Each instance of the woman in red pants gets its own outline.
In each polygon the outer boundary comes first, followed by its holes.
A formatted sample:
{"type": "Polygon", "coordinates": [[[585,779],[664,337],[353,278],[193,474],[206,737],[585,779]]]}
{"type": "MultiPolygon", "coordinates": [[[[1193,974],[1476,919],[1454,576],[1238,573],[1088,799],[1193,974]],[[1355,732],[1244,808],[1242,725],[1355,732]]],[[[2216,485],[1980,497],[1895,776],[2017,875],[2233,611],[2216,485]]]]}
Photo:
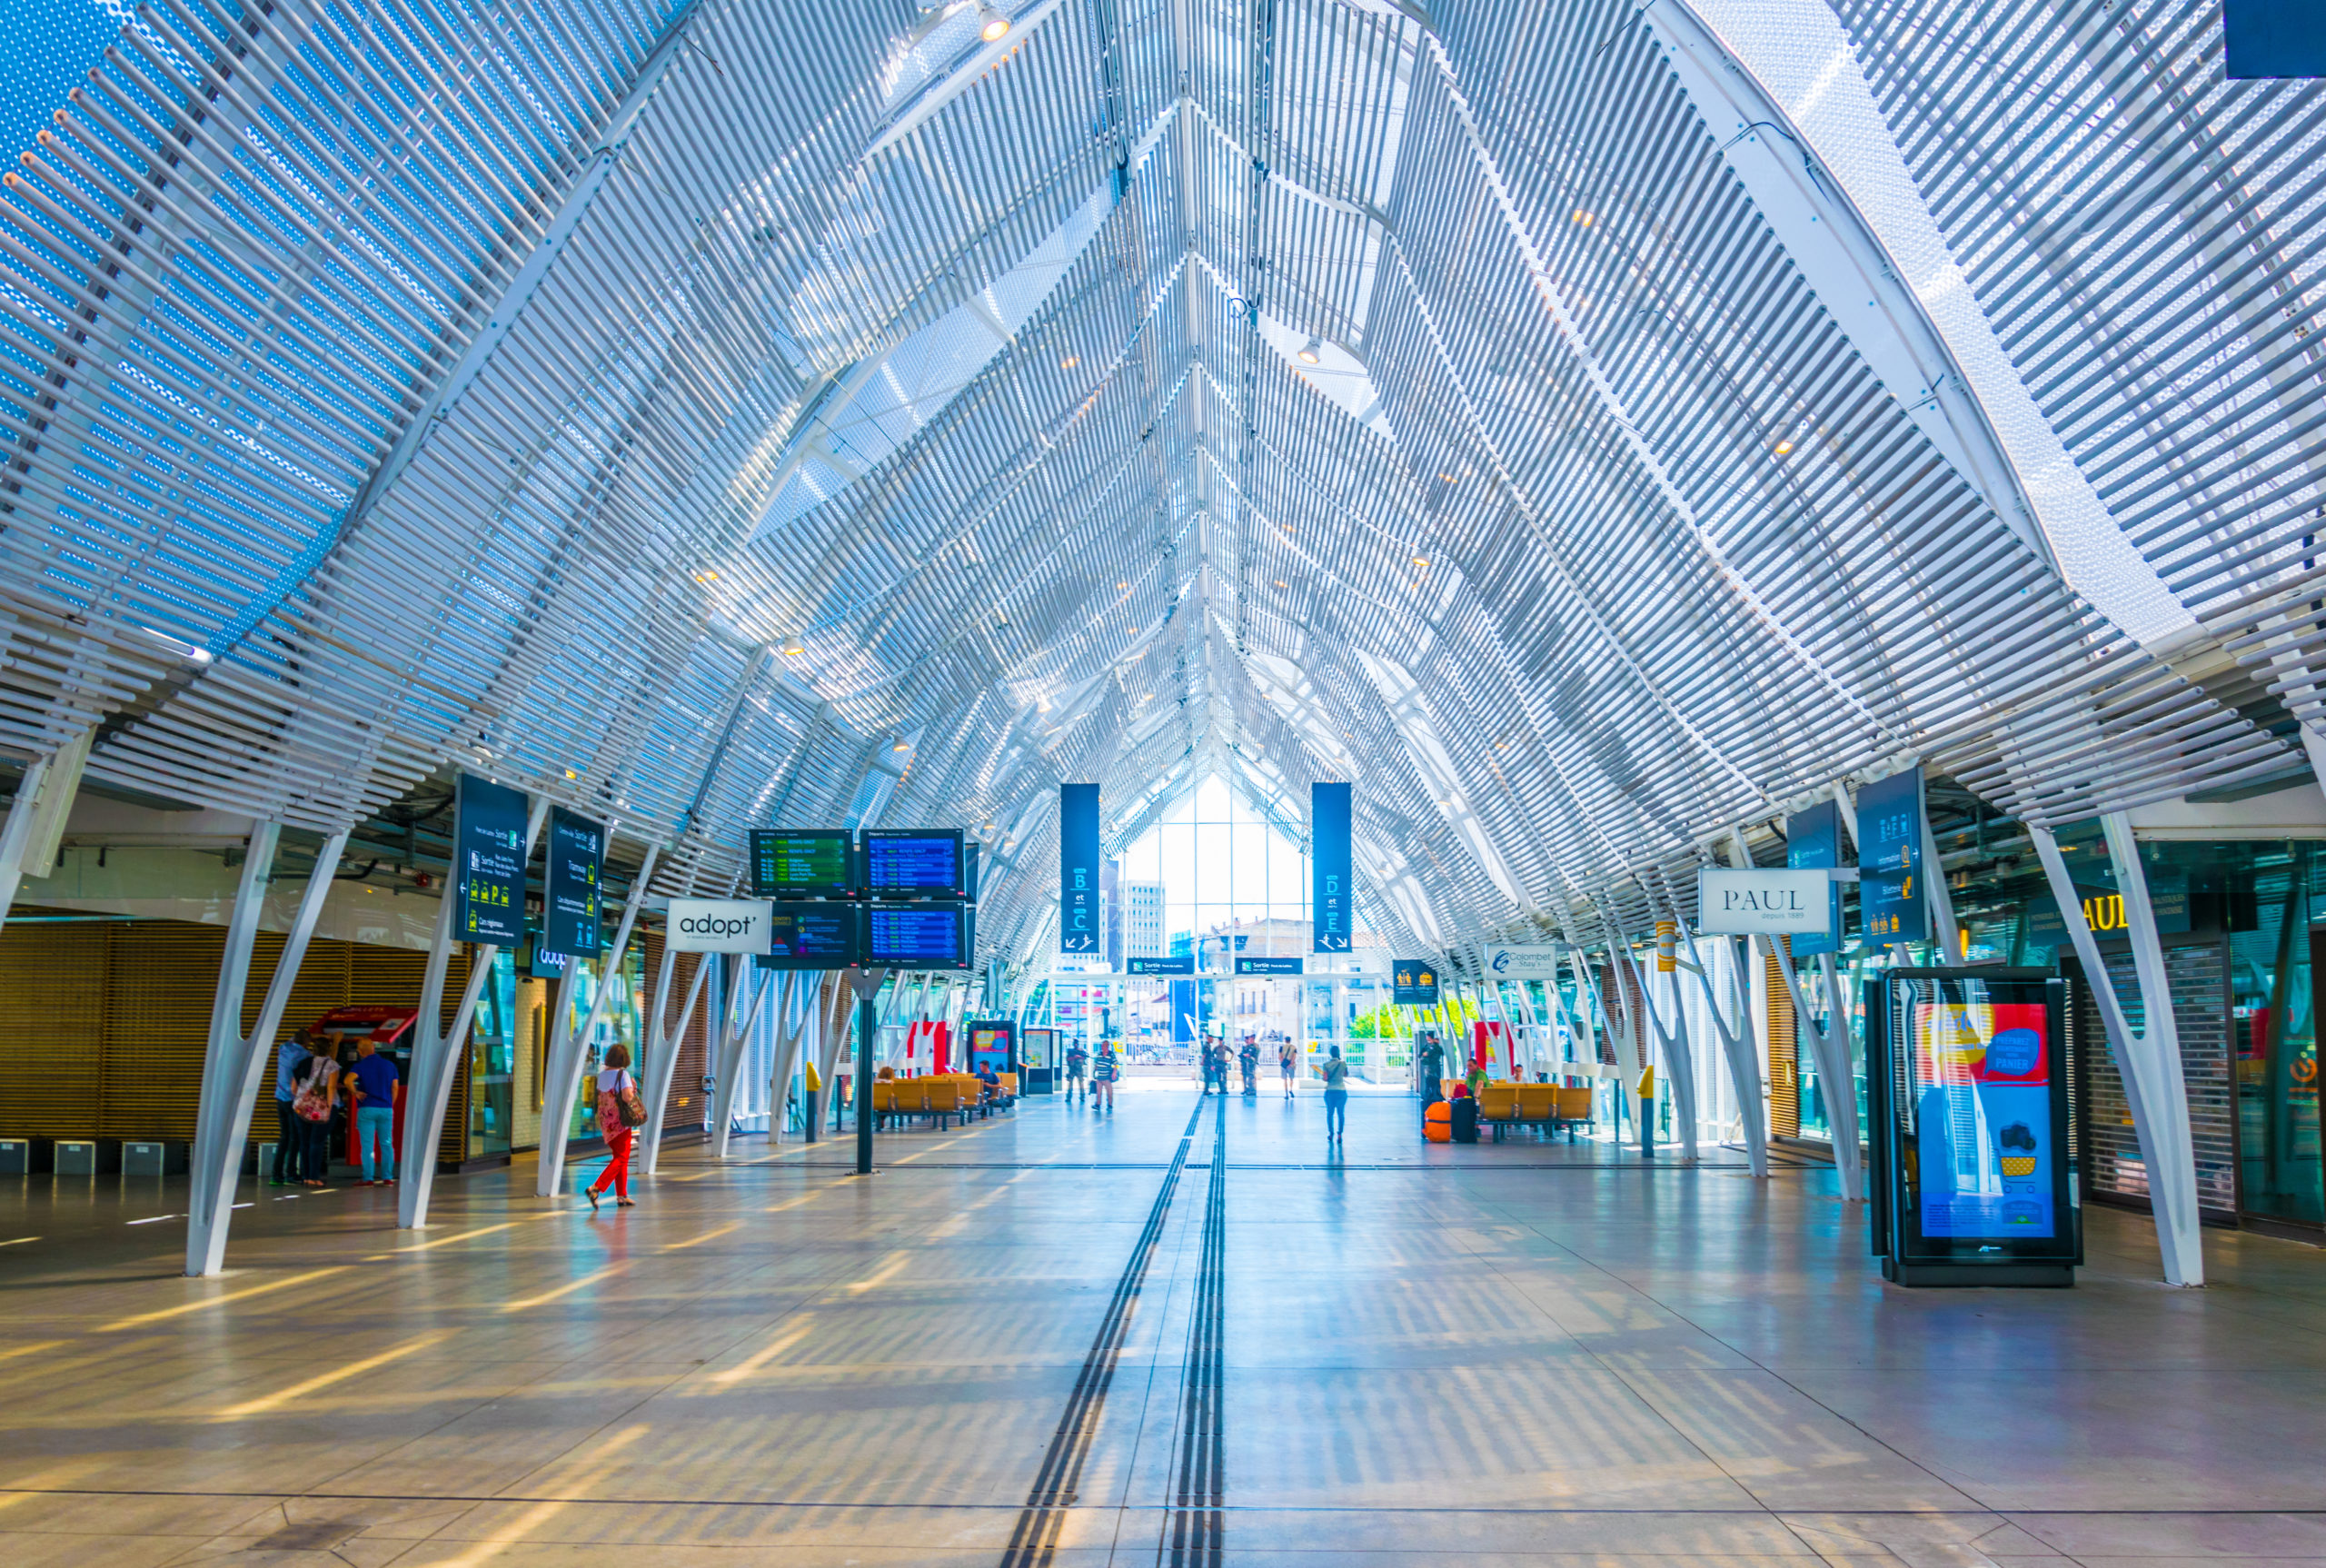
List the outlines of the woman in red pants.
{"type": "Polygon", "coordinates": [[[599,1206],[601,1195],[611,1186],[615,1193],[618,1206],[635,1206],[628,1193],[628,1176],[636,1127],[643,1122],[641,1104],[628,1069],[631,1058],[627,1047],[616,1042],[606,1050],[605,1067],[597,1074],[597,1115],[601,1132],[611,1157],[595,1183],[585,1191],[594,1212],[599,1206]]]}

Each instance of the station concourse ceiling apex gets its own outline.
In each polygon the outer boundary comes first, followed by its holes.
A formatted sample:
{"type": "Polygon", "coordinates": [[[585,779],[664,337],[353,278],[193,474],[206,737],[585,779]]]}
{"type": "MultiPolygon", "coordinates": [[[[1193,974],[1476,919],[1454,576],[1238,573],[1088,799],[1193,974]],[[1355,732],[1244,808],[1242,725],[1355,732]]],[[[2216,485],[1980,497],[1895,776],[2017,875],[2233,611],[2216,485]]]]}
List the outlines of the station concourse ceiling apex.
{"type": "Polygon", "coordinates": [[[983,958],[1022,958],[1049,935],[1059,782],[1098,780],[1117,844],[1217,773],[1298,835],[1312,779],[1356,780],[1360,897],[1376,928],[1443,950],[1495,932],[1598,936],[1689,903],[1702,847],[1834,784],[1919,759],[2004,810],[2045,824],[2299,769],[2326,652],[2319,600],[2318,84],[2223,80],[2217,6],[2064,0],[998,0],[996,5],[692,0],[153,0],[66,85],[0,195],[9,470],[0,482],[0,749],[32,758],[95,729],[90,778],[164,798],[335,829],[461,768],[548,794],[665,847],[659,890],[727,891],[751,824],[964,824],[986,843],[983,958]]]}

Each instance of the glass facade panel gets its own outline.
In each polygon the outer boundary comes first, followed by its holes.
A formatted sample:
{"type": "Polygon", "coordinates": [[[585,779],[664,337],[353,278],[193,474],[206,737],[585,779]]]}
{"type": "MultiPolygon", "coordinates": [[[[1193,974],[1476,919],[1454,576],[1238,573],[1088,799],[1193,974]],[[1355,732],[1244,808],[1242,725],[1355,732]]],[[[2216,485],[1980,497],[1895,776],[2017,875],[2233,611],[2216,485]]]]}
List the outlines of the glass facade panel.
{"type": "Polygon", "coordinates": [[[482,990],[471,1029],[468,1157],[474,1158],[510,1153],[514,1140],[513,1116],[519,1032],[514,955],[506,949],[497,951],[482,990]]]}

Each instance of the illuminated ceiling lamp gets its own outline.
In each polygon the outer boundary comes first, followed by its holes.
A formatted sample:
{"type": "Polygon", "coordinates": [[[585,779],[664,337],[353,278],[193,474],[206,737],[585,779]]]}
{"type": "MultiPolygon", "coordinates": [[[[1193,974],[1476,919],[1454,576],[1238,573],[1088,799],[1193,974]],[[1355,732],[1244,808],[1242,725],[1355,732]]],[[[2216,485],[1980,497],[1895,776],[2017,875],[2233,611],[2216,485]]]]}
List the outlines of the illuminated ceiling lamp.
{"type": "Polygon", "coordinates": [[[1313,335],[1297,352],[1297,356],[1302,362],[1311,365],[1321,364],[1321,341],[1313,335]]]}
{"type": "Polygon", "coordinates": [[[798,657],[804,654],[804,643],[797,634],[786,636],[780,642],[780,650],[784,656],[798,657]]]}
{"type": "Polygon", "coordinates": [[[1013,25],[1010,18],[990,5],[979,7],[979,38],[988,45],[998,42],[1007,35],[1013,25]]]}

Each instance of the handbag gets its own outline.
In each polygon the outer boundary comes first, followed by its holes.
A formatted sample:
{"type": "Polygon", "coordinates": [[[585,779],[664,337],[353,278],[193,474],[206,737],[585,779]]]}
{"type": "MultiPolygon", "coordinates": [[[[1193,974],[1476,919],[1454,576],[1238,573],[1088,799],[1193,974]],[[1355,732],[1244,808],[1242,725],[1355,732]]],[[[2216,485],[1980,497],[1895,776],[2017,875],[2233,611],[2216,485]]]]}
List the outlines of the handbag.
{"type": "Polygon", "coordinates": [[[626,1082],[618,1098],[618,1108],[621,1125],[634,1131],[646,1126],[647,1115],[641,1097],[633,1082],[626,1082]]]}
{"type": "Polygon", "coordinates": [[[293,1101],[294,1115],[310,1123],[322,1123],[330,1119],[331,1110],[328,1099],[319,1087],[312,1086],[301,1090],[293,1101]]]}

